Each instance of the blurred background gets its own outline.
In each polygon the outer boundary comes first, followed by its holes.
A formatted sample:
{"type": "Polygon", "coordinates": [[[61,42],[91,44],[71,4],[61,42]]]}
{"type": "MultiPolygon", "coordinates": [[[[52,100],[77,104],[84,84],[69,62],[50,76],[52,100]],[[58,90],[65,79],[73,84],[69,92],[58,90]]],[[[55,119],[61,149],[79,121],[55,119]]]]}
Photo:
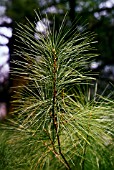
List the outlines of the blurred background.
{"type": "Polygon", "coordinates": [[[14,35],[16,27],[16,23],[25,23],[26,21],[25,17],[29,18],[30,21],[34,21],[35,15],[34,10],[40,10],[40,14],[42,17],[42,23],[38,21],[35,26],[38,31],[45,33],[48,23],[52,24],[53,15],[55,15],[56,23],[56,28],[57,30],[66,12],[68,12],[67,19],[67,26],[70,28],[74,20],[81,18],[78,22],[76,26],[77,26],[78,31],[83,32],[83,27],[81,26],[85,24],[84,29],[88,30],[93,31],[97,34],[96,39],[98,40],[98,44],[97,48],[100,55],[90,64],[90,68],[93,72],[97,73],[96,76],[99,85],[98,89],[100,93],[104,93],[106,87],[108,96],[111,92],[114,81],[114,0],[0,0],[0,113],[1,117],[4,117],[8,111],[11,94],[11,87],[16,83],[10,80],[10,68],[11,64],[10,63],[13,59],[13,54],[15,39],[14,35]],[[47,21],[45,17],[45,13],[47,13],[49,20],[47,21]]]}

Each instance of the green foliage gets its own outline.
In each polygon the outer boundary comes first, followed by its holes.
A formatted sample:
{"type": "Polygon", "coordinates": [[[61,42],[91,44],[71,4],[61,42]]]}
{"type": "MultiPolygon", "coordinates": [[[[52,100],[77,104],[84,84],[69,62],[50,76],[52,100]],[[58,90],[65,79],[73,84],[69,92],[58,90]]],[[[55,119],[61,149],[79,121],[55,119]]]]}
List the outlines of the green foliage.
{"type": "MultiPolygon", "coordinates": [[[[1,149],[7,154],[11,156],[6,158],[8,163],[4,170],[14,169],[23,170],[31,170],[35,169],[48,170],[58,169],[87,170],[91,169],[96,170],[100,169],[102,170],[113,169],[113,159],[111,153],[111,148],[113,148],[113,114],[114,110],[113,106],[114,102],[95,95],[90,101],[90,95],[89,90],[83,90],[83,85],[88,86],[87,84],[94,79],[90,77],[90,73],[85,71],[91,59],[97,56],[95,53],[94,44],[94,34],[90,33],[85,33],[81,34],[75,29],[67,29],[65,25],[65,17],[58,32],[53,28],[48,27],[46,35],[37,32],[39,39],[35,39],[34,34],[34,25],[30,21],[28,26],[20,24],[18,27],[17,36],[17,40],[20,42],[21,46],[17,48],[16,55],[18,55],[18,60],[14,60],[15,66],[12,71],[15,77],[23,80],[23,84],[17,87],[16,86],[13,104],[14,109],[11,115],[1,127],[5,130],[5,133],[10,132],[5,143],[4,141],[6,147],[1,149]]],[[[41,20],[38,15],[36,19],[41,20]]]]}

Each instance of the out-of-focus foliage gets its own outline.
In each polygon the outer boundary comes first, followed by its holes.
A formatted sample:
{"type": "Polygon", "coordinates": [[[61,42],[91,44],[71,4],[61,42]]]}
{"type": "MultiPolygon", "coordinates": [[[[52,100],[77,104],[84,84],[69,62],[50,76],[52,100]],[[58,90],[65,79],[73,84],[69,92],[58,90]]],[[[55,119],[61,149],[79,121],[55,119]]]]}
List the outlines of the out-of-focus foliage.
{"type": "Polygon", "coordinates": [[[38,6],[37,0],[15,0],[17,1],[13,0],[7,4],[9,5],[8,6],[7,15],[11,17],[14,21],[15,22],[22,22],[20,21],[24,22],[25,21],[25,17],[29,17],[27,18],[33,19],[34,15],[33,9],[34,11],[34,9],[39,7],[38,6]]]}
{"type": "Polygon", "coordinates": [[[94,0],[90,1],[85,1],[87,2],[81,1],[77,2],[77,11],[79,10],[78,14],[83,16],[82,17],[84,20],[87,19],[89,23],[88,27],[89,29],[94,31],[98,34],[99,46],[99,50],[101,54],[101,59],[102,59],[104,63],[108,64],[108,62],[112,64],[112,62],[114,63],[113,55],[114,55],[114,19],[114,3],[113,1],[107,0],[94,0]],[[112,4],[110,3],[112,2],[112,4]]]}

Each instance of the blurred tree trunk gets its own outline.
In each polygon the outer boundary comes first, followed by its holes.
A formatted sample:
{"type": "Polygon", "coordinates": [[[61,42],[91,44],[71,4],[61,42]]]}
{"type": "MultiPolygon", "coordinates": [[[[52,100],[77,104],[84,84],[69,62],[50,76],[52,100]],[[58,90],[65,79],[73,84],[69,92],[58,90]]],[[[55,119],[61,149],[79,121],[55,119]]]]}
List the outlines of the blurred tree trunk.
{"type": "Polygon", "coordinates": [[[69,0],[69,8],[70,6],[69,14],[72,24],[75,19],[75,9],[76,5],[75,0],[69,0]]]}

